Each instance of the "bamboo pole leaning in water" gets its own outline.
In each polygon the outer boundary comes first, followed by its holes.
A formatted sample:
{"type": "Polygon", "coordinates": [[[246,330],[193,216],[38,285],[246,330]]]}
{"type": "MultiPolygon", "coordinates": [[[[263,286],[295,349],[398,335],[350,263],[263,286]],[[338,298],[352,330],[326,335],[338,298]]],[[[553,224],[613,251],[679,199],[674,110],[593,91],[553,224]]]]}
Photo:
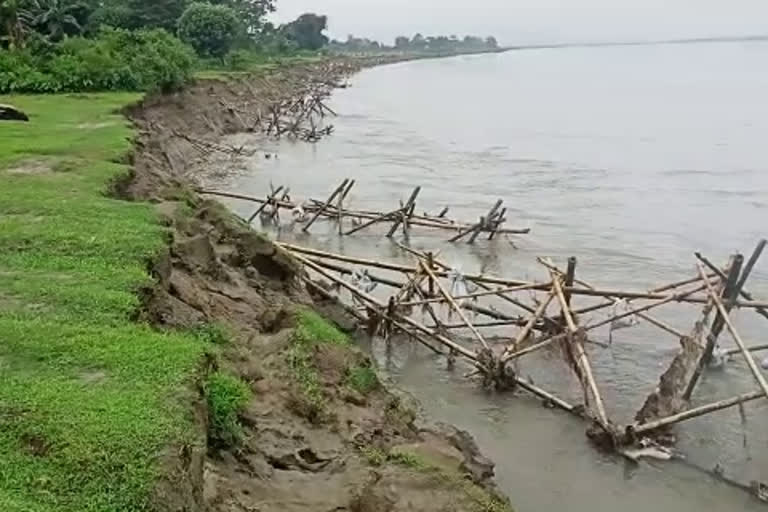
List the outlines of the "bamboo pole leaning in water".
{"type": "Polygon", "coordinates": [[[333,192],[323,205],[316,211],[311,219],[306,223],[302,229],[304,232],[308,232],[311,227],[321,214],[323,214],[328,207],[333,202],[335,198],[345,190],[350,180],[346,178],[333,192]]]}
{"type": "Polygon", "coordinates": [[[266,207],[274,202],[277,195],[283,190],[284,186],[279,186],[276,190],[272,192],[256,211],[248,218],[247,223],[250,225],[253,221],[266,207]]]}
{"type": "Polygon", "coordinates": [[[560,281],[560,276],[555,272],[550,270],[553,282],[553,287],[556,295],[560,303],[569,333],[568,340],[569,345],[574,351],[574,358],[581,369],[581,373],[586,381],[594,401],[598,421],[603,428],[609,432],[610,427],[602,397],[593,375],[592,368],[583,345],[578,335],[578,328],[573,317],[564,294],[560,281]]]}
{"type": "MultiPolygon", "coordinates": [[[[732,337],[738,346],[742,353],[752,374],[762,389],[767,399],[768,397],[768,383],[755,361],[750,351],[746,349],[746,345],[733,325],[726,307],[718,294],[706,280],[709,293],[717,308],[721,315],[724,322],[732,337]]],[[[700,262],[698,266],[700,274],[705,275],[704,268],[700,262]]]]}
{"type": "Polygon", "coordinates": [[[765,395],[763,391],[753,391],[728,399],[722,400],[709,404],[687,410],[677,414],[646,423],[633,425],[627,429],[638,435],[647,433],[691,419],[748,402],[763,398],[765,395]]]}

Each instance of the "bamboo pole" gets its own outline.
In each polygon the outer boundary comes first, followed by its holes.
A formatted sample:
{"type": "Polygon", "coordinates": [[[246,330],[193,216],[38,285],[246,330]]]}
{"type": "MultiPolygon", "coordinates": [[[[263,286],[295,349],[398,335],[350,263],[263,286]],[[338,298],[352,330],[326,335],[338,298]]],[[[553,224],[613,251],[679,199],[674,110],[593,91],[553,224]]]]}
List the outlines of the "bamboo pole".
{"type": "MultiPolygon", "coordinates": [[[[718,311],[707,336],[704,350],[689,380],[683,395],[684,400],[689,401],[693,393],[694,389],[706,366],[710,361],[719,336],[724,326],[724,319],[721,313],[718,311]]],[[[743,255],[737,254],[732,257],[728,273],[728,278],[723,287],[722,294],[726,299],[728,306],[728,312],[732,308],[733,302],[738,296],[738,291],[735,287],[738,282],[743,263],[743,255]]],[[[714,304],[711,295],[708,295],[708,307],[714,304]]]]}
{"type": "MultiPolygon", "coordinates": [[[[755,352],[764,351],[768,350],[768,344],[763,344],[747,347],[750,352],[755,352]]],[[[741,352],[741,348],[737,347],[738,348],[734,348],[723,351],[725,355],[733,355],[741,352]]]]}
{"type": "Polygon", "coordinates": [[[546,300],[541,303],[533,315],[530,316],[526,324],[513,342],[513,343],[508,346],[502,356],[502,362],[505,356],[516,350],[518,346],[522,343],[531,332],[535,324],[537,323],[541,316],[545,314],[548,307],[554,299],[555,295],[554,289],[548,296],[546,300]]]}
{"type": "Polygon", "coordinates": [[[424,261],[420,259],[419,262],[424,271],[433,279],[438,290],[448,302],[462,320],[473,333],[478,340],[485,349],[490,349],[486,341],[482,335],[472,324],[453,298],[447,291],[439,280],[438,281],[433,272],[424,261]]]}
{"type": "MultiPolygon", "coordinates": [[[[291,252],[295,252],[356,264],[407,273],[413,273],[418,271],[418,267],[352,257],[321,251],[280,242],[276,242],[277,245],[291,252]]],[[[654,292],[642,292],[594,289],[575,287],[570,288],[564,287],[564,292],[570,292],[572,295],[634,299],[665,300],[675,295],[654,292]]],[[[511,287],[536,284],[527,281],[499,278],[481,275],[467,274],[465,278],[478,284],[492,284],[511,287]]],[[[733,306],[745,308],[768,307],[768,303],[756,301],[736,301],[733,306]]],[[[708,297],[689,297],[679,300],[684,303],[705,304],[709,301],[708,297]]],[[[532,286],[530,290],[548,291],[550,284],[543,283],[537,286],[532,286]]],[[[448,272],[444,270],[434,272],[437,277],[447,277],[448,272]]],[[[529,306],[522,305],[529,313],[535,310],[529,306]]],[[[584,309],[573,311],[577,314],[582,314],[584,309]]]]}
{"type": "MultiPolygon", "coordinates": [[[[351,275],[355,272],[350,268],[328,262],[327,261],[309,258],[314,263],[327,269],[335,271],[345,275],[351,275]]],[[[401,282],[393,280],[369,273],[368,276],[372,281],[380,284],[394,288],[400,289],[406,284],[401,282]]]]}
{"type": "MultiPolygon", "coordinates": [[[[696,251],[695,256],[723,279],[727,279],[724,273],[718,268],[707,258],[700,253],[696,251]]],[[[753,295],[748,291],[742,287],[739,295],[750,301],[755,300],[753,295]]],[[[768,309],[760,307],[755,309],[756,312],[768,320],[768,309]]],[[[758,249],[767,241],[762,239],[758,245],[758,249]]],[[[763,252],[761,248],[759,252],[763,252]]]]}
{"type": "MultiPolygon", "coordinates": [[[[629,310],[621,314],[613,316],[603,321],[587,326],[587,330],[593,330],[621,319],[634,315],[639,315],[645,311],[656,308],[671,302],[677,301],[690,295],[706,289],[707,285],[703,285],[694,289],[681,292],[667,298],[667,299],[649,304],[629,310]]],[[[679,336],[677,337],[681,337],[685,334],[678,332],[676,329],[671,333],[679,336]]]]}
{"type": "Polygon", "coordinates": [[[283,190],[284,186],[280,186],[277,190],[273,191],[271,195],[267,199],[267,200],[263,202],[259,208],[248,218],[247,223],[250,225],[257,216],[265,209],[267,205],[271,204],[279,193],[283,190]]]}
{"type": "Polygon", "coordinates": [[[503,208],[489,235],[488,239],[489,241],[494,239],[497,233],[497,231],[505,221],[505,216],[507,212],[507,208],[503,208]]]}
{"type": "Polygon", "coordinates": [[[349,182],[349,179],[345,179],[342,184],[338,186],[327,200],[317,211],[306,225],[301,229],[307,233],[310,228],[318,218],[328,207],[334,200],[335,198],[345,190],[349,182]]]}
{"type": "Polygon", "coordinates": [[[554,290],[561,306],[566,323],[570,332],[569,341],[569,345],[573,348],[576,362],[581,368],[583,376],[587,383],[592,395],[598,417],[597,419],[603,428],[610,432],[609,423],[601,394],[594,378],[590,363],[583,345],[576,335],[578,330],[567,303],[560,281],[559,275],[555,271],[550,271],[552,276],[554,290]]]}
{"type": "Polygon", "coordinates": [[[581,410],[579,407],[572,405],[556,396],[516,376],[515,380],[518,385],[529,392],[562,409],[577,416],[582,417],[579,411],[581,410]]]}
{"type": "MultiPolygon", "coordinates": [[[[386,305],[381,302],[370,295],[356,288],[347,282],[332,275],[325,271],[322,267],[302,256],[298,255],[294,255],[295,258],[324,277],[338,284],[378,308],[382,311],[386,310],[386,305]]],[[[476,354],[455,343],[444,336],[429,329],[420,323],[407,316],[400,316],[400,321],[408,324],[420,331],[431,336],[442,344],[476,362],[478,359],[476,354]]],[[[391,320],[398,320],[396,317],[391,320]]]]}
{"type": "Polygon", "coordinates": [[[569,337],[567,333],[547,337],[531,346],[513,353],[507,354],[501,358],[501,362],[505,363],[511,360],[517,359],[523,356],[534,352],[544,348],[569,337]]]}
{"type": "MultiPolygon", "coordinates": [[[[533,284],[494,289],[478,292],[471,293],[466,295],[452,297],[456,300],[473,299],[488,296],[496,295],[500,293],[507,293],[523,291],[540,288],[541,283],[531,283],[533,284]]],[[[446,302],[445,298],[439,297],[428,299],[422,301],[414,301],[400,303],[404,306],[417,306],[422,305],[425,303],[439,303],[446,302]]]]}
{"type": "Polygon", "coordinates": [[[753,391],[739,396],[698,407],[670,416],[642,424],[632,426],[630,429],[637,435],[644,434],[650,432],[710,413],[762,398],[765,396],[763,391],[753,391]]]}
{"type": "Polygon", "coordinates": [[[356,183],[356,180],[352,179],[339,197],[338,202],[337,211],[338,209],[338,234],[341,235],[343,234],[343,224],[344,210],[343,205],[345,200],[349,194],[356,183]]]}
{"type": "MultiPolygon", "coordinates": [[[[727,328],[743,355],[751,372],[768,399],[768,383],[761,371],[758,367],[751,353],[746,347],[746,345],[735,328],[730,318],[728,310],[717,293],[706,280],[709,293],[717,308],[727,328]]],[[[699,271],[703,276],[705,272],[703,266],[699,263],[698,265],[699,271]]],[[[742,285],[744,281],[739,281],[742,285]]]]}
{"type": "Polygon", "coordinates": [[[399,211],[401,215],[398,215],[393,225],[387,235],[388,239],[392,237],[400,225],[400,224],[404,222],[405,217],[410,211],[416,200],[421,190],[421,186],[417,186],[412,193],[408,200],[405,204],[399,211]]]}
{"type": "Polygon", "coordinates": [[[489,213],[485,218],[481,218],[480,222],[469,227],[463,230],[455,236],[448,241],[452,243],[456,242],[479,229],[482,229],[484,223],[484,219],[488,219],[494,216],[499,209],[503,203],[503,200],[499,199],[489,212],[489,213]]]}

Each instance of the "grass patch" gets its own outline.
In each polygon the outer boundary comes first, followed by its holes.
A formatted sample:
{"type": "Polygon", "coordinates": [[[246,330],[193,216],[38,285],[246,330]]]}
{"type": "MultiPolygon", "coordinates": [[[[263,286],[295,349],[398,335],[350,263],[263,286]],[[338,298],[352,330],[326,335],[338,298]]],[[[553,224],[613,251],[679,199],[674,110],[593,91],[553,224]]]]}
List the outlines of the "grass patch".
{"type": "Polygon", "coordinates": [[[193,416],[185,397],[207,344],[218,336],[176,332],[161,333],[131,320],[139,304],[136,291],[150,281],[146,262],[162,249],[168,236],[150,205],[116,200],[105,195],[112,179],[128,170],[119,163],[130,149],[131,127],[117,111],[140,98],[135,94],[106,94],[0,97],[0,103],[11,103],[28,113],[30,123],[0,122],[0,291],[13,299],[0,301],[0,510],[10,512],[94,512],[146,510],[158,470],[158,453],[171,444],[195,442],[193,416]]]}
{"type": "Polygon", "coordinates": [[[347,370],[346,385],[361,394],[366,395],[379,387],[379,380],[373,368],[369,366],[356,366],[347,370]]]}
{"type": "Polygon", "coordinates": [[[206,384],[206,397],[208,405],[210,425],[209,429],[211,438],[216,442],[228,446],[233,446],[239,442],[242,434],[241,427],[238,420],[238,416],[248,402],[251,397],[251,391],[245,383],[236,377],[220,372],[216,372],[208,377],[206,384]]]}

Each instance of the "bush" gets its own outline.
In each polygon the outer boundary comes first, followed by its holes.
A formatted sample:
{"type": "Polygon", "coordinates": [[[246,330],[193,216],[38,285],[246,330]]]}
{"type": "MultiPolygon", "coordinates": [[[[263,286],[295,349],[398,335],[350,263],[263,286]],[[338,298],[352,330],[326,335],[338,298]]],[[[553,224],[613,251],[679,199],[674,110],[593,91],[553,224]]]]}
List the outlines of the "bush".
{"type": "Polygon", "coordinates": [[[251,396],[250,390],[245,383],[235,377],[220,372],[216,372],[208,377],[206,389],[206,395],[209,412],[209,434],[211,439],[227,446],[231,446],[237,443],[241,434],[241,430],[238,420],[238,415],[246,405],[251,396]]]}
{"type": "Polygon", "coordinates": [[[0,52],[0,94],[11,93],[48,93],[106,91],[115,90],[132,91],[171,90],[179,87],[190,78],[196,61],[192,50],[169,33],[161,29],[134,32],[120,29],[106,29],[101,31],[96,39],[70,38],[55,46],[38,46],[21,51],[0,52]]]}
{"type": "Polygon", "coordinates": [[[234,9],[221,5],[213,5],[205,3],[195,3],[186,9],[179,20],[178,29],[179,38],[191,45],[202,56],[222,58],[230,51],[237,37],[239,22],[234,9]]]}

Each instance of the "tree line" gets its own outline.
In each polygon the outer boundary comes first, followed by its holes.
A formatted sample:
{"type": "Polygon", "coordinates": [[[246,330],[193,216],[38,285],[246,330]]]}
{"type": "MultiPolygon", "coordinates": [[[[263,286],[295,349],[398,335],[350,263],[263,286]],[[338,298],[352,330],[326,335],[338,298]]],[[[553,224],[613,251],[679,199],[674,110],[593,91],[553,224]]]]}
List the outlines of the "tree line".
{"type": "Polygon", "coordinates": [[[265,17],[276,9],[276,0],[0,0],[0,93],[19,92],[50,92],[92,90],[145,90],[149,88],[169,89],[178,86],[189,78],[196,67],[224,66],[232,69],[245,68],[268,59],[294,55],[303,51],[314,52],[326,46],[329,40],[323,33],[327,27],[327,17],[307,12],[288,24],[276,26],[265,17]]]}
{"type": "Polygon", "coordinates": [[[374,40],[349,35],[345,41],[332,40],[330,44],[331,48],[353,52],[393,51],[423,53],[455,53],[481,51],[492,51],[500,48],[497,40],[494,36],[482,37],[468,35],[461,38],[455,35],[425,36],[418,33],[411,37],[403,36],[396,37],[392,46],[374,40]]]}

